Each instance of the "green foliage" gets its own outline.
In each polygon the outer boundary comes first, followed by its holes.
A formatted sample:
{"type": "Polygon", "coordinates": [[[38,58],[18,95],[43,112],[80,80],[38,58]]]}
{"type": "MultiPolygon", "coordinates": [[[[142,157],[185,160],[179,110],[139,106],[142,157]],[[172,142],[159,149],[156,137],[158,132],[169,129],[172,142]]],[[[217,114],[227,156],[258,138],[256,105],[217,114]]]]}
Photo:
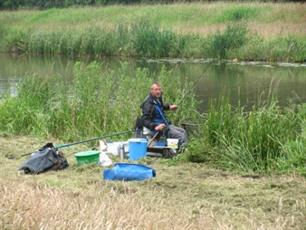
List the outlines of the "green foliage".
{"type": "Polygon", "coordinates": [[[124,54],[130,56],[155,57],[160,57],[179,56],[185,48],[186,40],[184,36],[178,36],[171,31],[166,30],[162,30],[156,25],[151,23],[145,22],[136,23],[131,26],[122,24],[113,29],[107,30],[103,30],[95,27],[77,32],[68,31],[52,32],[41,30],[27,32],[29,34],[21,33],[22,34],[16,33],[16,37],[8,37],[9,43],[9,49],[16,47],[20,50],[35,54],[45,54],[49,55],[60,54],[71,56],[87,55],[91,55],[96,57],[116,55],[124,54]]]}
{"type": "MultiPolygon", "coordinates": [[[[33,76],[25,78],[19,85],[18,90],[18,98],[7,98],[1,105],[1,122],[5,127],[8,132],[22,134],[26,135],[27,134],[44,135],[47,133],[45,121],[49,119],[49,115],[48,112],[52,102],[51,100],[54,96],[55,92],[52,88],[52,80],[44,78],[41,78],[37,83],[37,78],[33,76]]],[[[0,127],[4,129],[4,126],[0,127]]]]}
{"type": "Polygon", "coordinates": [[[259,9],[255,7],[241,6],[237,6],[228,9],[224,11],[224,13],[219,17],[218,21],[220,22],[237,21],[246,20],[250,18],[253,18],[257,16],[259,12],[259,9]]]}
{"type": "Polygon", "coordinates": [[[223,59],[227,57],[227,52],[231,50],[237,49],[243,46],[247,41],[247,30],[245,26],[240,24],[235,24],[233,25],[229,25],[224,32],[218,32],[210,37],[210,43],[211,55],[216,56],[221,59],[223,59]]]}
{"type": "Polygon", "coordinates": [[[291,142],[286,143],[283,147],[283,157],[279,159],[277,163],[278,165],[279,170],[284,171],[290,171],[292,172],[297,171],[301,173],[302,175],[306,176],[306,138],[300,138],[296,140],[291,142]]]}
{"type": "MultiPolygon", "coordinates": [[[[0,38],[4,38],[6,33],[8,32],[8,30],[6,26],[2,24],[0,24],[0,38]]],[[[3,42],[0,42],[0,50],[5,50],[5,45],[7,45],[3,42]]]]}
{"type": "MultiPolygon", "coordinates": [[[[127,63],[122,64],[122,66],[117,72],[101,72],[101,66],[95,62],[88,64],[76,63],[74,69],[74,77],[72,82],[65,82],[61,76],[49,78],[45,78],[41,76],[35,76],[24,79],[20,84],[17,97],[9,97],[0,102],[0,130],[9,133],[18,134],[46,136],[50,135],[65,140],[76,140],[87,137],[97,136],[115,131],[119,131],[132,129],[135,123],[136,118],[140,113],[140,105],[147,93],[152,80],[146,69],[139,69],[132,73],[129,73],[127,63]]],[[[183,119],[195,119],[194,112],[197,106],[191,83],[187,84],[183,84],[178,81],[172,82],[167,80],[170,73],[163,68],[158,75],[158,79],[163,85],[166,91],[165,98],[168,101],[177,103],[181,108],[176,115],[172,116],[172,121],[178,123],[183,119]]]]}
{"type": "MultiPolygon", "coordinates": [[[[132,25],[132,31],[131,29],[132,37],[132,46],[137,56],[152,57],[166,57],[173,56],[170,54],[174,53],[174,50],[178,42],[179,42],[176,34],[169,30],[163,30],[158,26],[154,24],[148,22],[144,20],[138,23],[132,25]]],[[[183,41],[180,41],[180,47],[175,51],[179,51],[185,47],[183,41]]]]}
{"type": "Polygon", "coordinates": [[[4,34],[1,46],[12,52],[24,52],[34,54],[42,54],[51,55],[60,54],[73,57],[75,56],[88,55],[93,57],[112,56],[127,56],[150,57],[158,58],[163,57],[179,57],[216,58],[222,59],[227,58],[232,59],[268,61],[270,62],[277,61],[304,62],[306,57],[306,39],[289,36],[271,39],[263,39],[257,35],[250,36],[244,24],[233,24],[228,26],[223,32],[219,32],[205,37],[193,34],[189,35],[177,34],[170,30],[163,29],[157,24],[148,22],[147,20],[140,20],[131,24],[121,23],[114,28],[102,29],[99,27],[93,27],[81,29],[76,31],[72,30],[64,30],[56,31],[41,29],[24,30],[9,29],[6,27],[0,27],[0,33],[4,34]]]}
{"type": "MultiPolygon", "coordinates": [[[[300,112],[298,112],[293,108],[282,109],[273,101],[267,104],[263,104],[253,107],[250,111],[246,111],[240,106],[235,108],[229,104],[225,99],[211,104],[207,118],[204,122],[201,138],[192,141],[191,146],[187,154],[189,160],[199,162],[199,161],[210,162],[222,167],[232,169],[244,171],[268,171],[278,169],[277,161],[284,158],[284,154],[288,159],[285,164],[291,164],[290,161],[297,167],[301,168],[305,164],[304,157],[304,142],[301,138],[301,130],[305,118],[301,118],[300,112]]],[[[289,167],[282,163],[282,167],[289,167]]]]}
{"type": "Polygon", "coordinates": [[[239,57],[244,60],[254,60],[274,62],[277,61],[282,62],[280,61],[293,62],[305,62],[306,58],[306,40],[302,38],[294,37],[290,36],[286,37],[282,37],[273,39],[265,40],[261,38],[257,35],[253,35],[255,36],[249,38],[248,42],[243,46],[237,50],[233,52],[229,52],[229,57],[231,58],[235,57],[239,57]]]}
{"type": "Polygon", "coordinates": [[[28,50],[27,44],[28,38],[26,37],[27,35],[24,31],[20,30],[7,30],[6,32],[6,36],[3,36],[4,40],[5,48],[6,49],[11,52],[15,53],[22,52],[27,52],[28,50]]]}
{"type": "Polygon", "coordinates": [[[190,140],[187,151],[184,155],[182,160],[186,160],[190,162],[199,163],[205,162],[208,163],[214,164],[216,159],[215,154],[215,150],[200,136],[198,136],[190,140]]]}
{"type": "Polygon", "coordinates": [[[306,104],[298,106],[297,111],[298,118],[301,122],[301,129],[300,131],[301,135],[300,135],[294,140],[289,140],[283,144],[282,145],[282,154],[280,158],[277,163],[279,170],[284,171],[298,171],[305,176],[306,176],[306,125],[306,104]]]}
{"type": "Polygon", "coordinates": [[[103,31],[95,28],[92,28],[78,33],[64,32],[59,32],[37,31],[31,33],[28,40],[24,42],[28,48],[27,52],[35,54],[45,54],[49,55],[60,54],[71,56],[85,55],[104,56],[113,55],[117,53],[118,48],[115,39],[114,41],[115,36],[112,31],[108,32],[103,31]]]}
{"type": "Polygon", "coordinates": [[[6,25],[0,24],[0,37],[3,37],[6,32],[7,32],[7,28],[4,26],[6,25]]]}

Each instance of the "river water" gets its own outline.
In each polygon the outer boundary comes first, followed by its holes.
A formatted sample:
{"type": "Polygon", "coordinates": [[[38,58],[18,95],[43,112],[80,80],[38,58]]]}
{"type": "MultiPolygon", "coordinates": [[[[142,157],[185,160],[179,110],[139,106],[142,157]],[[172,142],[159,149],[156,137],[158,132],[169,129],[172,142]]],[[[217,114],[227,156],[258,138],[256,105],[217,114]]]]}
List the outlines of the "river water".
{"type": "MultiPolygon", "coordinates": [[[[196,95],[201,101],[199,111],[206,111],[210,100],[224,96],[229,98],[232,104],[237,104],[240,100],[240,104],[250,107],[258,100],[265,100],[270,91],[277,96],[281,105],[287,105],[291,103],[301,103],[306,102],[306,64],[294,64],[282,63],[270,65],[265,63],[225,63],[203,60],[184,60],[180,59],[166,60],[121,59],[105,59],[97,61],[103,63],[103,68],[109,68],[115,71],[122,65],[122,62],[128,62],[131,72],[137,68],[148,68],[153,78],[163,66],[172,71],[171,76],[174,82],[178,80],[187,81],[193,81],[195,84],[196,95]]],[[[7,54],[0,54],[0,95],[7,93],[14,95],[18,94],[16,88],[19,81],[27,75],[34,75],[49,76],[60,75],[66,78],[73,78],[73,67],[76,60],[60,57],[22,56],[14,57],[7,54]]],[[[82,61],[89,62],[90,60],[83,60],[82,61]]]]}

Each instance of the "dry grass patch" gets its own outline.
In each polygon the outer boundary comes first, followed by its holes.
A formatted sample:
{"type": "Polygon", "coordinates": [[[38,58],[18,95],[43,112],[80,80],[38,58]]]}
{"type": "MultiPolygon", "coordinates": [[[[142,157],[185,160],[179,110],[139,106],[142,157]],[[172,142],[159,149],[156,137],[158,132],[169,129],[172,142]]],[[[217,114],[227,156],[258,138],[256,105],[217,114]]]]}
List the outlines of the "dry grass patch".
{"type": "Polygon", "coordinates": [[[183,210],[169,208],[163,203],[163,199],[153,196],[149,199],[143,199],[140,192],[133,193],[124,183],[120,185],[125,189],[119,193],[116,189],[109,191],[99,187],[99,191],[90,189],[80,192],[64,191],[46,186],[39,186],[34,184],[22,183],[6,185],[1,181],[0,191],[2,195],[1,204],[1,209],[0,226],[13,229],[167,229],[171,228],[180,229],[199,229],[200,227],[208,224],[204,217],[200,222],[192,221],[187,219],[183,210]]]}
{"type": "MultiPolygon", "coordinates": [[[[274,22],[272,23],[259,23],[251,22],[247,23],[247,29],[252,33],[254,33],[264,38],[274,38],[293,35],[298,36],[306,36],[306,18],[305,22],[295,23],[274,22]]],[[[198,34],[204,36],[215,33],[219,31],[223,31],[227,28],[225,24],[213,24],[215,25],[198,26],[194,27],[194,26],[187,27],[181,28],[183,27],[176,27],[175,30],[176,32],[184,34],[191,34],[189,33],[198,34]]]]}
{"type": "Polygon", "coordinates": [[[172,165],[173,161],[149,158],[143,161],[157,170],[157,177],[153,180],[142,182],[106,182],[101,179],[101,168],[94,166],[77,167],[72,154],[85,148],[81,146],[64,150],[71,165],[68,169],[57,172],[49,172],[35,176],[19,174],[16,169],[24,159],[18,157],[24,153],[38,148],[45,140],[26,137],[0,137],[0,162],[2,166],[0,170],[0,228],[5,229],[287,229],[305,229],[306,207],[305,203],[306,179],[295,175],[269,176],[238,175],[214,169],[202,164],[184,164],[172,165]]]}

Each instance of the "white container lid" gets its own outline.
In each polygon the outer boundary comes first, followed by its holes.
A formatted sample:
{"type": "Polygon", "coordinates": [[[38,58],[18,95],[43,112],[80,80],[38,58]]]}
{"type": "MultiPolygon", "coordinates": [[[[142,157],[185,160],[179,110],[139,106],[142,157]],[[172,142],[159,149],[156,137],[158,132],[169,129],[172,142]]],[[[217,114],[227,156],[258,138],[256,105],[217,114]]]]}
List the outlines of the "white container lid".
{"type": "Polygon", "coordinates": [[[142,138],[131,138],[133,139],[129,139],[128,142],[135,142],[139,143],[139,142],[143,143],[147,143],[148,141],[146,139],[142,138]]]}

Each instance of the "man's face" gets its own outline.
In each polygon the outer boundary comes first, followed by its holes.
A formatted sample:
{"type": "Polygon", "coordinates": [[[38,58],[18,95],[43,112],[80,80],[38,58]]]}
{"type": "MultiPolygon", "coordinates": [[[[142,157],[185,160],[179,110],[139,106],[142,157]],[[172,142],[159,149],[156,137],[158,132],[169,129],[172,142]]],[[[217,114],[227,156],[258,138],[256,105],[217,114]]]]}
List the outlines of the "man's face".
{"type": "Polygon", "coordinates": [[[154,83],[151,87],[151,90],[150,91],[152,96],[153,96],[157,98],[161,97],[161,91],[162,93],[161,88],[159,85],[155,84],[154,83]]]}

